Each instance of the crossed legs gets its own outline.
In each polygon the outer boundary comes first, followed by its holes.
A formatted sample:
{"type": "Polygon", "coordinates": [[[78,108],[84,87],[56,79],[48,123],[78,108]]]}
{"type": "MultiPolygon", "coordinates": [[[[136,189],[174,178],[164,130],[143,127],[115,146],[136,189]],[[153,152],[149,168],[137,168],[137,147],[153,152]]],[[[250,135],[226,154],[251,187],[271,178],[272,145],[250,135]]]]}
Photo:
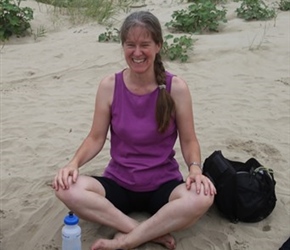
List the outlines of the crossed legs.
{"type": "Polygon", "coordinates": [[[112,205],[105,197],[105,191],[102,185],[94,178],[83,176],[79,176],[77,182],[73,184],[70,183],[70,188],[66,190],[59,189],[56,193],[57,197],[70,209],[76,213],[82,219],[106,225],[115,229],[123,233],[111,240],[101,239],[97,240],[91,247],[92,250],[101,250],[130,249],[136,247],[146,242],[154,240],[164,245],[170,249],[175,249],[175,242],[169,233],[186,228],[194,223],[206,212],[213,202],[213,196],[204,194],[202,189],[199,195],[195,191],[195,185],[192,185],[191,190],[187,190],[184,183],[178,186],[173,190],[170,196],[169,202],[165,205],[155,214],[144,222],[140,223],[126,215],[112,205]]]}

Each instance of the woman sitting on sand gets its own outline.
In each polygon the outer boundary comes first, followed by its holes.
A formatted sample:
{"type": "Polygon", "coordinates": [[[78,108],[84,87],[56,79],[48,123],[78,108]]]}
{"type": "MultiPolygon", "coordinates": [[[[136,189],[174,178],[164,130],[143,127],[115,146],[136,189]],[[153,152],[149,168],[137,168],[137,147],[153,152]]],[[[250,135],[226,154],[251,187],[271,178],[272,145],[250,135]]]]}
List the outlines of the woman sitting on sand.
{"type": "Polygon", "coordinates": [[[106,225],[120,231],[113,240],[100,239],[93,243],[91,250],[130,249],[149,241],[159,243],[170,249],[175,249],[176,244],[171,232],[183,229],[195,223],[208,209],[212,204],[216,191],[213,184],[206,176],[202,175],[200,149],[194,128],[191,96],[186,82],[180,78],[166,71],[161,60],[160,52],[163,42],[161,26],[157,18],[149,12],[140,11],[130,14],[125,20],[120,30],[122,45],[128,68],[104,78],[100,83],[96,97],[94,116],[91,130],[69,163],[59,170],[53,181],[53,186],[57,196],[65,205],[82,219],[106,225]],[[79,176],[78,169],[98,154],[103,147],[109,128],[111,135],[111,159],[102,176],[79,176]],[[184,181],[177,162],[174,157],[175,153],[173,148],[178,134],[182,152],[190,173],[184,181]],[[152,216],[141,224],[127,215],[134,211],[148,211],[152,216]]]}

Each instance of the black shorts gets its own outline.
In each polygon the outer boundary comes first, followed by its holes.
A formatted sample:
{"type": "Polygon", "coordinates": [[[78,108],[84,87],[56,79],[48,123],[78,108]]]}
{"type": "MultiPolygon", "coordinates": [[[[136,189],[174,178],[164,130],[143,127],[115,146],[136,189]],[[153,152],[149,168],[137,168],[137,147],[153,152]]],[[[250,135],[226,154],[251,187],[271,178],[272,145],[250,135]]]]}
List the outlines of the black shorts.
{"type": "Polygon", "coordinates": [[[160,186],[157,190],[153,191],[145,192],[137,192],[131,191],[122,187],[112,180],[105,177],[92,176],[100,182],[104,188],[106,192],[106,197],[113,205],[124,213],[127,214],[134,212],[147,212],[151,214],[151,215],[155,213],[163,206],[168,203],[170,195],[175,188],[185,181],[172,180],[160,186]]]}

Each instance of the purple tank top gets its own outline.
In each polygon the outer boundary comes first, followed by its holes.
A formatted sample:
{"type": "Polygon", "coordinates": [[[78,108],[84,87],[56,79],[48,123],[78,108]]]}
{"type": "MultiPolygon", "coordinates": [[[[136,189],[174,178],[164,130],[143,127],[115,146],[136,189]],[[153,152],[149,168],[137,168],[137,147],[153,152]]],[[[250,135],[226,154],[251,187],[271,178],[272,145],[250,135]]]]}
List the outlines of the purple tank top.
{"type": "MultiPolygon", "coordinates": [[[[115,87],[113,101],[111,109],[111,124],[110,128],[111,136],[111,159],[104,173],[104,176],[114,180],[120,185],[125,188],[133,191],[140,192],[151,191],[156,189],[162,184],[171,180],[182,180],[182,176],[179,170],[179,166],[174,157],[175,155],[173,148],[177,138],[177,130],[175,120],[172,120],[168,129],[163,133],[157,132],[157,125],[155,117],[155,109],[159,88],[148,94],[142,95],[136,95],[129,91],[126,86],[123,79],[123,71],[115,74],[115,87]]],[[[171,83],[173,75],[167,72],[166,75],[166,88],[169,93],[171,89],[171,83]]]]}

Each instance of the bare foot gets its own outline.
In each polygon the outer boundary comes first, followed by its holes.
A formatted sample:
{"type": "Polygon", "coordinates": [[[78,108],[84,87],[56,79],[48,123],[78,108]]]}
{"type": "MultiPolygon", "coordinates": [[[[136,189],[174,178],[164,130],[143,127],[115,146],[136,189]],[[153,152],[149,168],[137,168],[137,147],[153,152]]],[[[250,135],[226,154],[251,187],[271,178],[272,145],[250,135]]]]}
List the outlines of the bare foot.
{"type": "Polygon", "coordinates": [[[174,250],[176,247],[175,241],[174,237],[170,234],[168,234],[157,238],[152,241],[159,244],[160,244],[164,246],[168,249],[170,250],[174,250]]]}
{"type": "MultiPolygon", "coordinates": [[[[153,240],[152,241],[152,242],[163,245],[165,247],[170,250],[174,250],[176,247],[175,241],[174,237],[170,234],[168,234],[157,238],[153,240]]],[[[120,241],[124,235],[125,234],[119,232],[115,234],[114,239],[119,239],[120,241]]]]}
{"type": "Polygon", "coordinates": [[[91,247],[90,249],[93,250],[111,250],[120,249],[120,244],[118,240],[116,239],[108,240],[104,239],[100,239],[96,241],[95,241],[91,247]]]}

